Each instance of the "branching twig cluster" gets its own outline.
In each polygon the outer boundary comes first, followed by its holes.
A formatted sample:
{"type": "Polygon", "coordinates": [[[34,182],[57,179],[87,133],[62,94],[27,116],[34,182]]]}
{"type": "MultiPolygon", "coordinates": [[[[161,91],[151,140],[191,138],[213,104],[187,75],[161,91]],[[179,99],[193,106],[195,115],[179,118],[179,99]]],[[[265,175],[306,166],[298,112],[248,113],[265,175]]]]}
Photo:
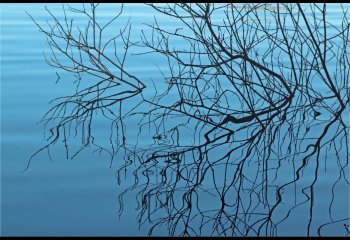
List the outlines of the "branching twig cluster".
{"type": "MultiPolygon", "coordinates": [[[[179,24],[171,30],[156,21],[148,26],[152,34],[142,33],[141,47],[146,49],[145,54],[157,54],[165,58],[169,67],[165,76],[168,90],[150,99],[143,95],[142,103],[146,106],[140,117],[140,131],[149,126],[155,126],[157,144],[145,148],[139,147],[125,153],[126,163],[122,169],[133,168],[134,184],[120,196],[121,213],[123,209],[123,196],[130,190],[138,189],[139,223],[151,222],[150,235],[158,227],[165,226],[171,235],[222,235],[226,236],[277,235],[278,226],[288,219],[294,210],[306,206],[308,210],[306,235],[322,234],[322,229],[329,224],[348,220],[334,218],[332,214],[335,199],[334,188],[341,182],[349,183],[347,170],[349,159],[348,139],[349,91],[349,9],[342,7],[337,25],[328,20],[326,4],[301,5],[297,4],[208,4],[148,4],[159,13],[177,20],[179,24]],[[328,219],[320,226],[313,226],[317,186],[323,161],[337,163],[339,177],[332,187],[328,219]],[[181,46],[175,46],[173,42],[181,42],[181,46]],[[312,180],[305,182],[305,176],[312,180]]],[[[56,24],[45,31],[39,24],[38,28],[48,36],[52,54],[50,64],[74,74],[79,82],[95,78],[95,83],[90,82],[71,96],[60,98],[60,102],[49,111],[44,119],[58,123],[52,129],[52,139],[45,148],[53,144],[60,138],[66,139],[67,129],[74,125],[76,130],[80,125],[84,138],[83,147],[93,142],[91,122],[95,112],[110,113],[112,120],[119,121],[126,116],[114,115],[110,108],[142,92],[145,87],[141,80],[126,71],[123,65],[130,45],[130,29],[129,25],[119,32],[117,36],[102,44],[102,32],[109,25],[101,26],[95,21],[96,5],[91,5],[91,10],[70,10],[87,15],[90,20],[84,33],[78,29],[77,36],[73,36],[73,24],[66,19],[63,23],[50,13],[56,24]],[[105,54],[105,49],[116,48],[116,38],[122,38],[125,51],[122,60],[116,55],[113,60],[105,54]],[[61,63],[57,55],[68,57],[72,65],[66,66],[61,63]]]]}

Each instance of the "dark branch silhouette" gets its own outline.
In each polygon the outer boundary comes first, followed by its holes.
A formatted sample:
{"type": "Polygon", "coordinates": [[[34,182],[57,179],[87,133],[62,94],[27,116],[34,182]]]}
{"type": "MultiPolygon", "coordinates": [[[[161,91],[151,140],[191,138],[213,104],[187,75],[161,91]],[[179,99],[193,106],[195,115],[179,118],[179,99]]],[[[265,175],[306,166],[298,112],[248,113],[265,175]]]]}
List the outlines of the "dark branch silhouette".
{"type": "Polygon", "coordinates": [[[133,45],[130,40],[131,26],[129,22],[121,29],[115,29],[115,34],[106,39],[104,34],[123,13],[123,5],[119,6],[115,17],[103,23],[97,21],[98,4],[91,4],[87,7],[84,3],[81,9],[63,6],[64,20],[59,20],[46,8],[53,21],[47,23],[46,27],[40,25],[31,17],[41,32],[45,34],[51,51],[50,57],[45,57],[49,65],[71,74],[73,83],[77,87],[72,95],[57,98],[52,101],[55,105],[46,113],[42,120],[50,131],[50,135],[47,139],[47,144],[36,152],[31,159],[38,153],[56,143],[59,139],[63,139],[66,148],[67,158],[74,158],[85,148],[92,145],[109,154],[113,159],[119,147],[126,148],[125,138],[122,133],[114,142],[113,137],[114,128],[118,132],[124,132],[123,120],[125,116],[121,114],[123,102],[140,94],[146,87],[141,80],[127,71],[125,66],[129,48],[133,45]],[[110,138],[111,150],[94,143],[93,130],[93,119],[99,116],[112,120],[110,138]],[[69,156],[67,141],[71,134],[80,135],[81,139],[81,148],[69,156]],[[74,25],[74,20],[67,17],[66,11],[72,12],[87,22],[84,28],[74,25]]]}
{"type": "MultiPolygon", "coordinates": [[[[348,164],[349,160],[349,41],[349,9],[342,6],[338,16],[339,24],[335,25],[328,17],[326,4],[207,4],[149,4],[150,8],[165,16],[176,20],[178,24],[171,29],[160,24],[156,21],[147,27],[153,34],[143,32],[139,43],[131,44],[129,23],[111,39],[103,40],[103,30],[117,20],[122,11],[105,26],[96,22],[97,4],[82,10],[69,8],[70,11],[85,15],[89,19],[85,30],[73,29],[73,20],[60,21],[48,11],[55,22],[46,29],[38,24],[39,30],[47,36],[52,53],[48,64],[73,74],[79,87],[73,95],[57,99],[58,103],[45,115],[44,120],[55,125],[49,128],[51,135],[47,144],[34,155],[56,143],[60,138],[66,144],[71,130],[82,135],[82,149],[94,144],[92,118],[98,112],[112,121],[111,129],[120,129],[117,146],[123,148],[125,163],[118,172],[118,179],[133,178],[135,183],[120,195],[120,215],[125,207],[122,197],[130,191],[138,191],[139,226],[147,222],[152,224],[149,234],[160,228],[166,228],[170,235],[193,236],[211,235],[228,236],[278,236],[278,230],[297,209],[305,209],[307,224],[304,235],[321,235],[324,228],[333,223],[345,224],[348,216],[336,217],[333,213],[338,196],[334,192],[339,184],[349,184],[348,164]],[[144,49],[143,54],[156,54],[164,58],[169,69],[163,74],[168,88],[163,92],[156,92],[152,99],[141,93],[146,89],[145,82],[125,70],[125,59],[131,46],[144,49]],[[126,141],[124,120],[132,115],[139,116],[139,129],[152,128],[155,132],[153,146],[129,146],[126,141]],[[322,219],[323,225],[315,224],[316,200],[322,197],[317,191],[321,180],[334,172],[327,170],[327,165],[337,166],[337,177],[329,191],[328,219],[322,219]],[[129,109],[126,114],[112,112],[111,107],[121,108],[122,103],[140,95],[142,110],[129,109]],[[106,49],[116,49],[116,39],[122,40],[123,55],[112,58],[105,53],[106,49]],[[61,56],[68,58],[71,65],[67,66],[60,61],[61,56]],[[177,46],[174,42],[184,43],[177,46]]],[[[115,143],[110,140],[112,150],[97,146],[115,157],[115,143]]]]}

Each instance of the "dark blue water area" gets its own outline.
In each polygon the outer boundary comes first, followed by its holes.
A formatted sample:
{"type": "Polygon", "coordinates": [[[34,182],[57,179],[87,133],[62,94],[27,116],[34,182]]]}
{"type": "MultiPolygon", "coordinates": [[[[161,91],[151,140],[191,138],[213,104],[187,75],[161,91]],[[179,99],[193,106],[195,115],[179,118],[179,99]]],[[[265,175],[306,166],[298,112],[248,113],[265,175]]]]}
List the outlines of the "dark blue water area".
{"type": "MultiPolygon", "coordinates": [[[[73,159],[66,159],[66,153],[63,144],[58,144],[48,152],[42,151],[32,160],[28,169],[24,171],[32,154],[45,144],[43,126],[39,122],[44,113],[50,108],[49,102],[54,98],[70,94],[74,91],[70,76],[62,71],[49,67],[44,60],[43,52],[49,53],[48,45],[44,36],[30,19],[26,12],[43,25],[48,17],[44,4],[1,4],[1,86],[1,236],[146,236],[151,225],[147,223],[140,228],[137,219],[139,213],[136,197],[137,191],[131,191],[124,196],[124,212],[120,219],[117,214],[120,206],[118,196],[135,181],[130,173],[118,186],[117,181],[117,170],[123,163],[122,155],[117,155],[112,164],[107,154],[101,154],[88,149],[73,159]],[[56,72],[60,75],[61,80],[56,84],[57,77],[56,72]]],[[[326,161],[319,166],[328,169],[320,173],[315,196],[313,223],[313,235],[317,235],[317,227],[329,221],[329,206],[332,201],[331,191],[335,192],[337,197],[332,204],[332,218],[337,219],[349,218],[349,187],[343,180],[332,190],[333,185],[339,176],[339,165],[344,164],[345,155],[343,151],[338,162],[335,155],[330,153],[326,161]]],[[[145,23],[152,23],[155,15],[162,26],[173,28],[175,21],[156,12],[151,7],[140,4],[126,4],[120,23],[125,24],[129,18],[132,23],[131,39],[136,41],[141,35],[141,29],[148,33],[145,23]]],[[[127,63],[127,69],[142,78],[148,83],[154,82],[160,92],[167,87],[161,83],[163,76],[159,70],[166,70],[165,59],[155,55],[130,56],[131,61],[127,63]]],[[[310,207],[306,205],[293,210],[288,219],[279,225],[277,234],[283,236],[306,235],[305,227],[308,223],[307,213],[310,207]]],[[[130,118],[126,124],[131,127],[128,133],[130,143],[141,142],[144,147],[155,144],[154,130],[143,130],[140,139],[138,118],[130,118]]],[[[110,123],[104,119],[96,119],[94,131],[101,144],[109,135],[110,123]]],[[[331,224],[324,227],[321,234],[343,236],[347,233],[343,221],[338,224],[331,224]]],[[[291,162],[282,162],[281,172],[285,172],[279,182],[292,181],[291,162]]],[[[106,5],[100,9],[102,18],[109,19],[120,6],[106,5]]],[[[61,4],[47,4],[48,8],[59,17],[63,17],[61,4]]],[[[208,195],[202,204],[209,208],[217,203],[217,197],[208,195]]],[[[329,6],[330,21],[337,23],[338,7],[329,6]]],[[[313,179],[313,172],[305,170],[303,180],[307,186],[313,179]]],[[[154,231],[154,235],[167,235],[168,231],[165,227],[154,231]]],[[[294,197],[284,201],[285,206],[294,206],[294,197]]],[[[292,194],[295,189],[292,185],[285,189],[284,194],[292,194]]],[[[79,149],[79,140],[70,142],[70,147],[79,149]]],[[[129,107],[137,106],[139,99],[129,100],[129,107]]],[[[218,156],[224,153],[225,149],[218,149],[211,154],[218,156]]],[[[85,25],[85,21],[77,16],[75,23],[85,25]]],[[[211,229],[203,229],[203,235],[210,235],[211,229]]],[[[246,170],[246,174],[253,174],[255,167],[246,170]]],[[[285,209],[279,209],[276,214],[285,214],[285,209]]],[[[178,42],[176,47],[187,46],[182,42],[178,42]]],[[[135,47],[134,52],[142,52],[143,49],[135,47]]],[[[151,96],[154,92],[146,91],[145,96],[151,96]]],[[[217,174],[217,181],[221,180],[222,175],[217,174]]],[[[303,201],[303,194],[296,195],[303,201]]],[[[192,143],[193,139],[189,137],[188,144],[192,143]]],[[[207,187],[213,187],[209,180],[207,187]]],[[[348,165],[345,173],[349,174],[348,165]]]]}

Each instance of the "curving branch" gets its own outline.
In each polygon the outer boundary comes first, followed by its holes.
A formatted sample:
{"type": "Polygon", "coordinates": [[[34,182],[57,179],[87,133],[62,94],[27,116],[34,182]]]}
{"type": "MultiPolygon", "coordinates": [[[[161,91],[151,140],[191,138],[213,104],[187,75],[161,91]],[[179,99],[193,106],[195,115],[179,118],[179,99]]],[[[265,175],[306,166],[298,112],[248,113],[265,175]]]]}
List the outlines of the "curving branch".
{"type": "MultiPolygon", "coordinates": [[[[47,36],[51,50],[50,64],[74,75],[78,86],[74,95],[56,99],[59,103],[49,110],[44,119],[48,123],[55,123],[47,145],[33,155],[49,147],[61,139],[66,143],[71,126],[75,126],[75,134],[82,134],[82,149],[94,143],[92,120],[97,111],[112,121],[111,139],[115,128],[121,129],[116,136],[119,148],[124,149],[124,162],[117,174],[119,184],[123,176],[135,182],[119,196],[121,215],[124,209],[124,195],[136,190],[140,225],[147,223],[152,225],[148,234],[165,228],[170,235],[193,236],[211,235],[228,236],[276,236],[296,211],[304,208],[306,222],[305,235],[321,235],[324,228],[332,224],[342,224],[349,220],[348,216],[334,216],[334,207],[340,196],[334,193],[337,186],[349,185],[347,169],[349,165],[348,122],[350,96],[349,85],[349,9],[342,6],[338,25],[329,19],[326,4],[180,4],[147,4],[156,12],[177,21],[176,27],[171,28],[161,25],[155,17],[153,24],[147,24],[150,34],[143,29],[139,43],[130,43],[130,22],[114,37],[103,41],[103,31],[115,21],[122,12],[104,26],[96,21],[97,5],[92,4],[88,10],[71,8],[69,10],[86,16],[89,21],[84,32],[77,28],[73,31],[73,20],[60,21],[50,12],[54,25],[49,24],[46,30],[38,23],[38,28],[47,36]],[[143,54],[161,57],[168,66],[164,76],[165,91],[159,93],[156,85],[154,97],[147,97],[145,83],[125,69],[126,57],[131,46],[143,49],[143,54]],[[324,179],[335,173],[326,168],[331,165],[337,167],[338,177],[329,189],[330,202],[327,211],[328,219],[322,219],[322,226],[315,221],[316,199],[320,197],[319,187],[324,179]],[[146,129],[154,131],[154,144],[147,146],[141,144],[127,145],[125,131],[129,127],[122,122],[130,116],[139,116],[139,135],[146,129]],[[140,96],[141,111],[131,107],[126,114],[116,114],[112,107],[121,110],[123,101],[140,96]],[[121,57],[116,54],[118,38],[124,51],[121,57]],[[107,49],[114,49],[115,54],[111,57],[107,53],[107,49]],[[68,61],[59,61],[63,55],[68,61]]],[[[100,147],[114,156],[115,142],[110,140],[113,151],[100,147]]]]}

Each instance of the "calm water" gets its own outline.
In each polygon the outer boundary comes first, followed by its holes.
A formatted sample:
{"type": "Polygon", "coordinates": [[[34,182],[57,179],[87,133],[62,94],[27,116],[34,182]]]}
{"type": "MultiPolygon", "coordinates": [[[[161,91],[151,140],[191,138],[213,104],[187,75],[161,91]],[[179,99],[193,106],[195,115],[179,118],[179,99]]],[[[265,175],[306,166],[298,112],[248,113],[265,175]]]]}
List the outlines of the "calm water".
{"type": "MultiPolygon", "coordinates": [[[[49,101],[55,97],[61,96],[72,91],[71,85],[55,84],[57,71],[46,64],[43,54],[48,48],[45,37],[41,34],[25,12],[29,13],[40,23],[44,23],[48,17],[43,4],[1,4],[1,235],[7,236],[22,235],[85,235],[89,236],[98,235],[147,235],[148,229],[147,224],[140,229],[136,220],[138,213],[135,209],[137,205],[133,193],[126,195],[124,213],[120,220],[117,215],[119,205],[118,197],[127,185],[132,184],[133,178],[118,185],[116,177],[117,163],[110,166],[110,161],[106,155],[86,151],[73,160],[65,159],[64,147],[59,144],[51,151],[52,161],[45,152],[41,153],[33,160],[28,171],[22,172],[33,152],[43,145],[43,126],[38,123],[41,117],[49,108],[49,101]]],[[[141,23],[152,23],[153,17],[158,14],[149,7],[135,4],[125,6],[125,11],[120,24],[125,23],[130,16],[133,26],[132,39],[139,39],[141,30],[146,27],[141,23]]],[[[149,79],[162,79],[157,66],[163,60],[144,56],[134,56],[128,66],[136,75],[145,76],[149,79]]],[[[290,220],[279,228],[278,235],[305,235],[303,212],[302,208],[293,213],[290,220]]],[[[336,200],[334,216],[339,219],[349,217],[349,190],[347,184],[339,184],[336,190],[342,197],[336,200]]],[[[337,179],[336,166],[328,165],[329,170],[318,187],[319,195],[323,197],[318,203],[318,209],[327,208],[330,198],[328,181],[337,179]]],[[[344,236],[346,231],[343,222],[324,228],[324,234],[344,236]]],[[[48,4],[49,9],[62,17],[62,6],[58,4],[48,4]]],[[[143,140],[145,145],[153,143],[153,132],[145,133],[143,140]]],[[[327,212],[320,212],[315,215],[315,226],[325,218],[327,212]]],[[[97,129],[103,138],[106,123],[101,120],[97,125],[97,129]]],[[[174,21],[158,15],[159,21],[171,27],[174,21]]],[[[329,8],[332,21],[336,22],[337,6],[329,8]]],[[[104,17],[112,16],[113,12],[107,5],[102,11],[104,17]]],[[[128,138],[136,141],[137,129],[129,132],[128,138]]],[[[167,235],[166,229],[155,232],[159,235],[167,235]]],[[[128,125],[134,126],[138,123],[131,120],[128,125]]],[[[60,73],[62,79],[68,76],[60,73]]]]}

